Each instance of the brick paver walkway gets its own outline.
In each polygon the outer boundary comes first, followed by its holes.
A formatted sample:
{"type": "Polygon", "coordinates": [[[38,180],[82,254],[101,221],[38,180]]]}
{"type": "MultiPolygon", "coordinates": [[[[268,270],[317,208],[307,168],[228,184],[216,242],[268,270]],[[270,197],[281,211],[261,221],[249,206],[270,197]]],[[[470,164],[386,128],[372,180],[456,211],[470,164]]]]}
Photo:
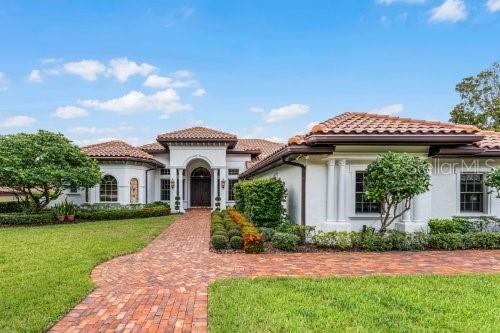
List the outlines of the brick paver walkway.
{"type": "Polygon", "coordinates": [[[207,285],[217,278],[240,276],[310,276],[435,273],[442,274],[492,272],[500,272],[500,251],[409,252],[367,253],[345,253],[267,254],[257,255],[235,254],[216,254],[209,251],[209,234],[210,214],[209,210],[191,210],[179,218],[155,240],[139,253],[116,258],[95,268],[91,274],[98,287],[52,328],[51,332],[172,332],[207,331],[207,285]]]}

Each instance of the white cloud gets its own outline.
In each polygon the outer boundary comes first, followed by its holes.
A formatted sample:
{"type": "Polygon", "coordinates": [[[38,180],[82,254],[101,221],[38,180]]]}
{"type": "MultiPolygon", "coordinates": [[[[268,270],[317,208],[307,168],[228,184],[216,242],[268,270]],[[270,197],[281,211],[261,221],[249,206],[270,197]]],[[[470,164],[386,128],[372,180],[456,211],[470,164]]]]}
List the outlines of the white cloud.
{"type": "Polygon", "coordinates": [[[187,70],[181,70],[177,71],[172,74],[175,78],[184,79],[189,78],[193,76],[192,72],[191,72],[187,70]]]}
{"type": "Polygon", "coordinates": [[[196,90],[191,94],[194,96],[200,97],[205,95],[206,94],[206,90],[202,88],[200,88],[196,90]]]}
{"type": "Polygon", "coordinates": [[[79,76],[84,79],[90,81],[95,81],[97,78],[97,76],[105,72],[106,68],[103,64],[98,61],[94,60],[82,60],[78,62],[70,62],[63,65],[63,70],[67,73],[79,76]]]}
{"type": "Polygon", "coordinates": [[[78,101],[82,105],[96,109],[116,112],[122,114],[130,114],[148,111],[160,111],[163,118],[167,118],[172,113],[178,111],[191,109],[190,105],[181,103],[180,98],[176,91],[172,89],[166,89],[151,95],[147,95],[138,91],[132,91],[125,95],[117,98],[104,101],[92,100],[88,100],[78,101]]]}
{"type": "Polygon", "coordinates": [[[31,71],[28,77],[28,80],[31,82],[36,83],[40,83],[43,81],[42,78],[41,71],[37,69],[35,69],[31,71]]]}
{"type": "Polygon", "coordinates": [[[58,61],[56,58],[45,58],[41,60],[41,63],[44,64],[49,64],[54,63],[58,61]]]}
{"type": "Polygon", "coordinates": [[[58,107],[53,115],[56,117],[64,119],[70,119],[84,117],[88,115],[88,112],[84,109],[76,106],[72,106],[68,105],[66,106],[58,107]]]}
{"type": "Polygon", "coordinates": [[[153,74],[148,76],[143,84],[145,86],[156,88],[176,88],[174,89],[185,88],[193,85],[197,82],[193,80],[185,80],[187,81],[173,79],[170,77],[153,74]]]}
{"type": "Polygon", "coordinates": [[[286,140],[282,137],[281,137],[271,136],[273,137],[268,137],[264,139],[266,140],[278,143],[284,143],[285,141],[286,140]]]}
{"type": "Polygon", "coordinates": [[[318,125],[320,123],[316,121],[312,121],[314,122],[310,122],[307,126],[307,132],[310,132],[314,126],[318,125]]]}
{"type": "Polygon", "coordinates": [[[385,106],[384,106],[370,110],[369,113],[385,115],[394,115],[399,113],[403,111],[403,105],[401,104],[393,104],[385,106]]]}
{"type": "Polygon", "coordinates": [[[265,109],[260,107],[254,107],[256,106],[252,107],[251,106],[250,111],[251,111],[255,113],[264,113],[265,111],[265,109]]]}
{"type": "Polygon", "coordinates": [[[7,76],[2,72],[0,72],[0,91],[4,91],[7,90],[8,86],[7,76]]]}
{"type": "Polygon", "coordinates": [[[107,72],[110,75],[116,77],[119,82],[123,82],[127,81],[130,76],[134,75],[138,75],[145,76],[153,72],[157,68],[147,63],[138,64],[126,58],[117,58],[111,60],[109,68],[107,72]]]}
{"type": "Polygon", "coordinates": [[[397,3],[406,4],[421,4],[425,3],[425,0],[377,0],[376,2],[380,4],[389,5],[397,3]]]}
{"type": "Polygon", "coordinates": [[[18,115],[20,116],[15,116],[1,120],[0,121],[0,127],[27,127],[31,125],[36,122],[35,118],[23,115],[18,115]]]}
{"type": "Polygon", "coordinates": [[[297,116],[305,114],[309,112],[309,106],[301,104],[292,104],[282,107],[273,109],[268,113],[265,116],[266,121],[271,123],[289,119],[297,117],[297,116]]]}
{"type": "Polygon", "coordinates": [[[487,7],[490,12],[495,12],[500,10],[500,0],[488,0],[486,4],[487,7]]]}
{"type": "Polygon", "coordinates": [[[445,0],[441,5],[434,8],[430,11],[430,16],[429,20],[432,22],[452,22],[452,23],[467,19],[467,13],[466,6],[463,0],[445,0]]]}

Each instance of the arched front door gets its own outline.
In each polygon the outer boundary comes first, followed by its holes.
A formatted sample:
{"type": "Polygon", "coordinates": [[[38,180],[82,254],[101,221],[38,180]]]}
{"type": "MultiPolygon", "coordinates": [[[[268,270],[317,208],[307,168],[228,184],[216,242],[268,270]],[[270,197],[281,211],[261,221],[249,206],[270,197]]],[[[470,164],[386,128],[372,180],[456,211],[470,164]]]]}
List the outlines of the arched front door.
{"type": "Polygon", "coordinates": [[[211,206],[211,176],[210,172],[206,169],[202,167],[199,167],[192,171],[190,178],[190,191],[191,205],[192,207],[201,206],[211,206]]]}

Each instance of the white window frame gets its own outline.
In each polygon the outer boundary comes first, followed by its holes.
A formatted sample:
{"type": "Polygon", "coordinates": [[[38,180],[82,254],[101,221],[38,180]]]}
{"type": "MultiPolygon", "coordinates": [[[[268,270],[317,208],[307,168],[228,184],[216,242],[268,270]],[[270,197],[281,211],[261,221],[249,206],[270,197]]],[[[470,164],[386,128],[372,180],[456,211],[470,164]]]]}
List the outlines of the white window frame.
{"type": "Polygon", "coordinates": [[[484,216],[488,216],[490,213],[491,202],[490,204],[491,197],[489,194],[489,190],[487,186],[483,184],[483,212],[461,212],[461,175],[469,173],[470,174],[483,174],[483,180],[484,182],[488,169],[479,167],[476,171],[472,171],[464,170],[461,167],[459,170],[455,170],[456,194],[456,216],[471,217],[484,216]]]}
{"type": "MultiPolygon", "coordinates": [[[[356,172],[365,172],[368,166],[368,162],[367,164],[351,164],[348,171],[349,175],[349,179],[346,190],[346,199],[348,202],[348,209],[347,213],[349,218],[355,220],[369,220],[380,219],[380,213],[358,213],[355,208],[356,202],[355,198],[356,190],[355,191],[356,183],[356,172]]],[[[336,191],[335,195],[338,195],[338,192],[336,191]]]]}

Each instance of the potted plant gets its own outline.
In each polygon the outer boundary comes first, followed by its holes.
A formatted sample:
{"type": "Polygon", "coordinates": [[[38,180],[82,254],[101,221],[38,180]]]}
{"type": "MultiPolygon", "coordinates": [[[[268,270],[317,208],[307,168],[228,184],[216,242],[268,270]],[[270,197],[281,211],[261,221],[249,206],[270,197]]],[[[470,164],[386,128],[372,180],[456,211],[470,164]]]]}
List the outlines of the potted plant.
{"type": "Polygon", "coordinates": [[[180,196],[176,196],[175,199],[175,206],[174,206],[176,211],[179,211],[180,207],[180,196]]]}
{"type": "Polygon", "coordinates": [[[59,223],[63,223],[65,220],[65,208],[63,203],[59,204],[56,204],[54,207],[55,212],[57,220],[59,223]]]}
{"type": "Polygon", "coordinates": [[[221,202],[220,204],[221,199],[220,196],[218,196],[215,198],[215,202],[216,210],[220,210],[220,208],[221,202]]]}
{"type": "Polygon", "coordinates": [[[65,210],[66,220],[69,222],[74,222],[75,218],[75,210],[76,212],[75,205],[71,202],[67,202],[66,200],[65,204],[66,208],[65,210]]]}

